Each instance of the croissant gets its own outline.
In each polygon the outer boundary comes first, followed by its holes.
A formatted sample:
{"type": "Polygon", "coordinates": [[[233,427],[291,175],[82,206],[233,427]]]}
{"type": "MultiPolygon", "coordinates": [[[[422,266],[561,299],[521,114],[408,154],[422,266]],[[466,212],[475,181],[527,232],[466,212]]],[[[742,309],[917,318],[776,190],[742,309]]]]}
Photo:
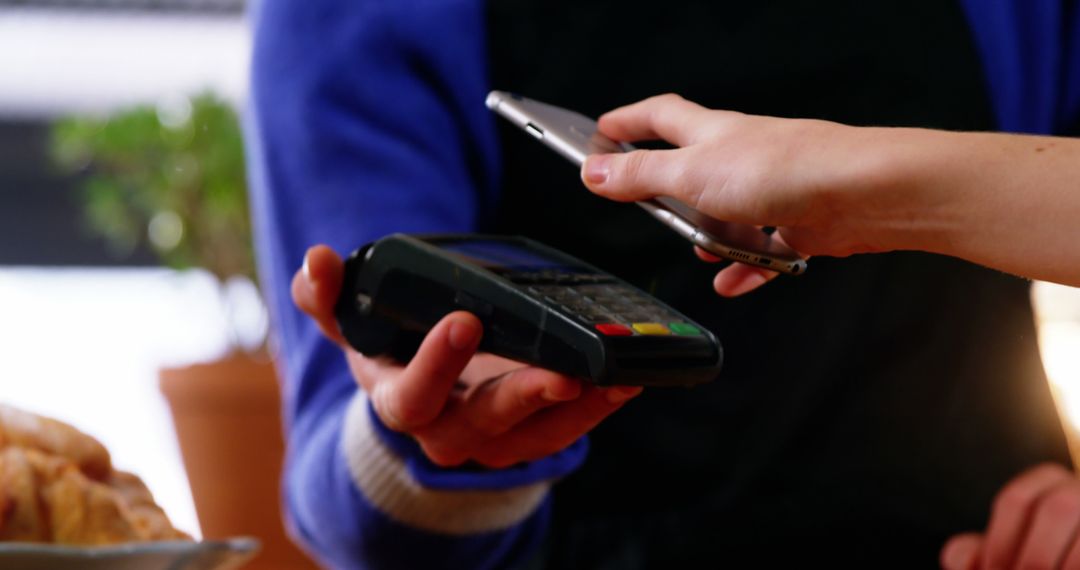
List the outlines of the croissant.
{"type": "Polygon", "coordinates": [[[8,448],[0,451],[0,541],[39,542],[48,542],[50,538],[46,514],[40,507],[38,499],[38,482],[36,471],[25,451],[19,448],[8,448]]]}
{"type": "Polygon", "coordinates": [[[100,442],[65,423],[0,404],[0,448],[15,446],[35,449],[49,454],[66,458],[76,464],[83,473],[96,480],[104,480],[112,470],[109,453],[100,442]]]}
{"type": "Polygon", "coordinates": [[[0,541],[39,542],[74,545],[102,545],[141,541],[166,540],[190,540],[189,536],[173,528],[162,509],[156,505],[147,487],[135,475],[112,469],[107,451],[99,442],[68,425],[0,405],[0,541]]]}

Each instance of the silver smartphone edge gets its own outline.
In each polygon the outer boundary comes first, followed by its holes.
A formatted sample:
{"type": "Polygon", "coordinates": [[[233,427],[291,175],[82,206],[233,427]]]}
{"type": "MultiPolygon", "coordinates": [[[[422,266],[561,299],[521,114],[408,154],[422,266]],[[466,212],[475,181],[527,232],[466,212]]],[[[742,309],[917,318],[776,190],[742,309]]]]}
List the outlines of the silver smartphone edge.
{"type": "Polygon", "coordinates": [[[579,167],[583,164],[587,155],[574,145],[555,135],[546,133],[542,127],[533,123],[528,115],[512,103],[513,99],[509,93],[498,91],[492,91],[487,96],[486,105],[489,109],[499,114],[524,130],[529,134],[575,164],[579,167]]]}
{"type": "Polygon", "coordinates": [[[659,220],[695,245],[710,253],[726,259],[797,276],[806,270],[806,260],[785,260],[730,246],[713,239],[684,218],[660,205],[653,200],[644,200],[636,203],[659,220]]]}
{"type": "MultiPolygon", "coordinates": [[[[665,208],[653,199],[634,202],[655,218],[695,245],[710,253],[726,259],[797,276],[806,270],[807,265],[805,260],[785,260],[740,249],[715,241],[682,216],[665,208]]],[[[513,104],[514,99],[509,93],[495,90],[489,93],[485,102],[487,107],[505,118],[580,168],[588,155],[572,143],[561,138],[557,133],[545,131],[543,127],[532,122],[530,116],[513,104]]]]}

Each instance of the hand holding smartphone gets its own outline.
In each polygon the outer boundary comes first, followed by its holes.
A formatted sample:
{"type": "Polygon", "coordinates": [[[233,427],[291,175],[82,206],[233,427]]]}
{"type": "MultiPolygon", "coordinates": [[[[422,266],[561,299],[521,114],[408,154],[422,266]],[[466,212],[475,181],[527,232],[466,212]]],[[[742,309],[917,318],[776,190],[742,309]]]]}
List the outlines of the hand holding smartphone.
{"type": "MultiPolygon", "coordinates": [[[[806,261],[794,250],[776,240],[769,234],[754,226],[721,221],[706,215],[672,198],[660,197],[636,203],[654,217],[705,251],[722,258],[798,276],[806,270],[806,261]]],[[[614,141],[599,132],[596,121],[578,113],[506,92],[492,91],[486,99],[486,106],[569,160],[580,168],[589,154],[627,152],[634,150],[632,145],[614,141]]]]}

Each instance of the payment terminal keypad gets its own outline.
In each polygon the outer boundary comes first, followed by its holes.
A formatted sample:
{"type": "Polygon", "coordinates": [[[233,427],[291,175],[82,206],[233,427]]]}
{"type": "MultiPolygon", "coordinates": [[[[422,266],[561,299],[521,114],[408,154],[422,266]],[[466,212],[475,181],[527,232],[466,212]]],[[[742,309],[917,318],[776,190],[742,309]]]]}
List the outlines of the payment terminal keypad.
{"type": "Polygon", "coordinates": [[[633,288],[611,280],[602,275],[560,272],[554,269],[531,272],[515,272],[505,276],[535,295],[607,336],[701,336],[700,329],[633,288]]]}
{"type": "Polygon", "coordinates": [[[420,236],[393,234],[358,248],[348,258],[334,312],[339,328],[349,345],[366,356],[387,356],[406,363],[415,356],[430,329],[445,315],[462,309],[473,313],[485,327],[478,350],[588,381],[597,385],[690,386],[715,380],[723,360],[723,349],[712,333],[645,292],[569,255],[523,237],[456,234],[420,236]]]}

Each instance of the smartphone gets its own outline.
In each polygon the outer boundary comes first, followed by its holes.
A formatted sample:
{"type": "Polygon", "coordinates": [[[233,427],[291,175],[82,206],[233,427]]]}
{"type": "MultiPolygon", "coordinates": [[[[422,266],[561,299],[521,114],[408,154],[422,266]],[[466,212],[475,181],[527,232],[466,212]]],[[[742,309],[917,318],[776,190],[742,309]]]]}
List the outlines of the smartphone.
{"type": "MultiPolygon", "coordinates": [[[[774,239],[770,234],[755,226],[721,221],[706,215],[671,197],[659,197],[636,203],[657,219],[705,251],[722,258],[798,276],[806,270],[807,263],[796,251],[774,239]]],[[[489,109],[505,118],[579,167],[589,154],[627,152],[635,149],[632,145],[612,140],[599,132],[596,121],[579,113],[502,91],[492,91],[487,97],[486,104],[489,109]]]]}

